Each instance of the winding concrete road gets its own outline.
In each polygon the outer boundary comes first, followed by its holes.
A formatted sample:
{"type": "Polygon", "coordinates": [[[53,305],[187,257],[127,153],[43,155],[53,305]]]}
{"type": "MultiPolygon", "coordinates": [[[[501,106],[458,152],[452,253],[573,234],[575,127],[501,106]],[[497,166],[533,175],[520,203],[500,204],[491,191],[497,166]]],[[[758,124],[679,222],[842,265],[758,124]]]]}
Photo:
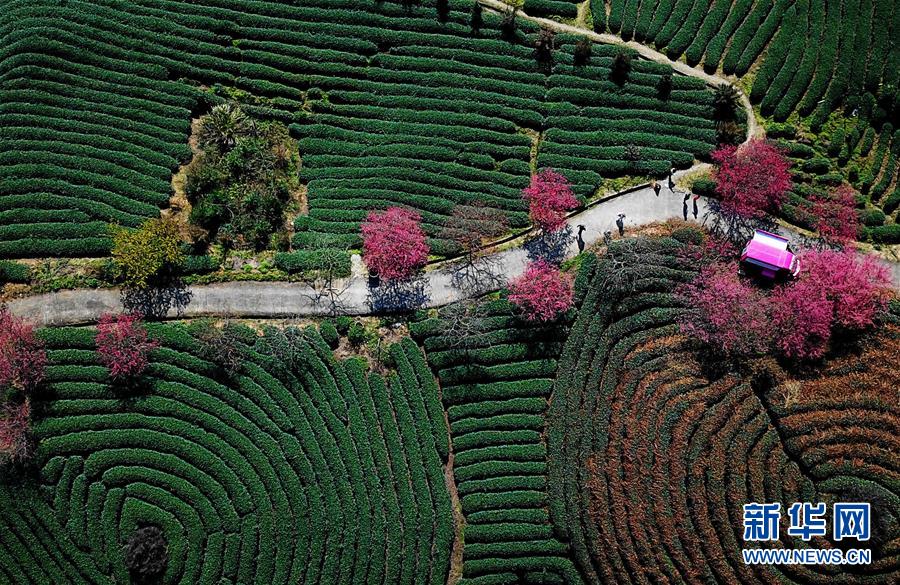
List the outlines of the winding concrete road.
{"type": "MultiPolygon", "coordinates": [[[[170,308],[165,316],[169,318],[223,317],[240,318],[284,318],[327,315],[331,307],[327,301],[315,302],[315,290],[301,283],[233,282],[189,287],[185,290],[187,302],[180,308],[170,308]]],[[[648,186],[612,196],[568,218],[571,236],[560,250],[560,254],[568,258],[578,253],[578,226],[584,226],[582,240],[586,248],[602,240],[604,231],[613,232],[618,238],[615,220],[619,213],[625,213],[625,236],[637,226],[683,216],[683,191],[673,192],[664,186],[658,197],[648,186]]],[[[9,310],[42,326],[87,324],[96,322],[102,313],[123,311],[120,289],[79,289],[22,298],[9,303],[9,310]]],[[[468,294],[456,284],[453,265],[443,264],[426,271],[413,292],[404,291],[412,299],[407,306],[436,307],[460,300],[468,294]]],[[[367,276],[356,269],[354,276],[338,284],[344,291],[340,298],[341,314],[362,315],[384,312],[378,305],[391,306],[391,301],[381,301],[380,287],[370,288],[367,276]]],[[[494,289],[522,274],[529,259],[528,245],[521,239],[490,255],[486,270],[496,277],[494,289]]],[[[702,221],[707,210],[706,200],[698,200],[698,220],[693,219],[693,202],[688,202],[689,221],[702,221]]],[[[890,262],[894,282],[900,291],[900,264],[890,262]]],[[[797,241],[799,235],[782,229],[782,233],[797,241]]],[[[676,173],[676,178],[691,170],[676,173]]]]}
{"type": "MultiPolygon", "coordinates": [[[[301,283],[248,282],[244,281],[187,287],[183,294],[184,303],[165,312],[165,318],[223,317],[244,318],[285,318],[328,314],[333,306],[325,300],[316,302],[316,291],[301,283]]],[[[604,231],[617,232],[615,221],[619,213],[625,214],[625,232],[639,225],[683,217],[683,192],[675,193],[664,187],[658,197],[648,185],[610,196],[569,217],[568,225],[573,236],[557,251],[566,258],[577,255],[579,243],[574,236],[579,233],[579,226],[584,226],[581,243],[588,248],[602,239],[604,231]]],[[[120,289],[79,289],[28,297],[12,301],[8,305],[12,313],[29,319],[42,326],[86,324],[96,322],[103,313],[124,310],[120,289]]],[[[412,290],[403,291],[406,306],[436,307],[460,300],[472,292],[457,284],[452,265],[440,264],[430,268],[412,290]]],[[[376,314],[396,304],[391,294],[384,294],[384,287],[370,287],[368,277],[357,267],[351,277],[340,283],[340,313],[353,315],[376,314]]],[[[678,72],[702,79],[713,86],[731,81],[670,60],[666,56],[638,43],[528,15],[519,11],[519,17],[561,32],[585,36],[597,42],[626,45],[646,58],[670,65],[678,72]]],[[[522,273],[529,259],[528,246],[523,238],[502,244],[488,256],[486,269],[495,279],[495,284],[484,291],[496,289],[522,273]]],[[[761,133],[748,98],[739,90],[742,105],[747,112],[748,139],[761,133]]],[[[477,0],[490,9],[505,10],[507,6],[498,0],[477,0]]],[[[900,264],[889,263],[895,284],[900,288],[900,264]]],[[[700,199],[696,218],[702,220],[707,209],[706,200],[700,199]]],[[[675,174],[676,179],[706,166],[701,164],[675,174]]],[[[694,221],[693,206],[689,201],[689,219],[694,221]]],[[[795,241],[799,238],[798,234],[782,230],[795,241]]]]}

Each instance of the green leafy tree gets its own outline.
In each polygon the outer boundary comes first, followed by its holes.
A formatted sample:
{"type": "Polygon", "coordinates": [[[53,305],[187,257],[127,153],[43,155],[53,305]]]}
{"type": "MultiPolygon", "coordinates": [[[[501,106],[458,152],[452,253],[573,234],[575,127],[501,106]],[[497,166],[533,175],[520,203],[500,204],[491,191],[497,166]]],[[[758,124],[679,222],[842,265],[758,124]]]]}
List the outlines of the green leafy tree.
{"type": "Polygon", "coordinates": [[[115,225],[110,226],[113,242],[112,254],[117,274],[123,281],[126,287],[140,289],[148,288],[169,274],[184,259],[180,247],[181,242],[177,226],[171,221],[159,218],[148,220],[137,229],[126,228],[115,225]]]}

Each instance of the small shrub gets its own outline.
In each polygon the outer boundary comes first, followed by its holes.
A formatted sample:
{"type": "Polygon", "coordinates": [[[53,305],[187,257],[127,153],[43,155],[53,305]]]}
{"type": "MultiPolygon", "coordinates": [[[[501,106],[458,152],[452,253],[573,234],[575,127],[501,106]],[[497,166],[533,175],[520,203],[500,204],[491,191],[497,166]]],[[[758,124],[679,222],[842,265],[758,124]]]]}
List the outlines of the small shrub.
{"type": "Polygon", "coordinates": [[[886,217],[885,213],[881,210],[876,208],[869,208],[871,209],[866,209],[860,212],[860,219],[865,226],[870,227],[880,226],[885,223],[886,217]]]}
{"type": "Polygon", "coordinates": [[[887,224],[868,229],[869,238],[874,242],[880,244],[896,244],[900,243],[900,224],[887,224]]]}
{"type": "Polygon", "coordinates": [[[4,260],[0,260],[0,284],[5,283],[27,283],[30,278],[30,268],[23,264],[4,260]]]}
{"type": "Polygon", "coordinates": [[[336,329],[340,335],[347,335],[348,332],[353,323],[352,317],[346,316],[339,316],[335,318],[334,322],[336,329]]]}
{"type": "Polygon", "coordinates": [[[700,245],[704,243],[705,237],[703,233],[700,229],[690,226],[683,226],[673,230],[671,237],[683,243],[688,244],[700,245]]]}
{"type": "Polygon", "coordinates": [[[590,40],[583,38],[577,42],[574,49],[574,63],[579,66],[583,66],[589,63],[591,58],[593,44],[590,40]]]}
{"type": "Polygon", "coordinates": [[[350,327],[347,334],[347,338],[350,344],[356,347],[362,346],[366,342],[367,336],[365,329],[362,323],[358,321],[354,321],[350,327]]]}
{"type": "Polygon", "coordinates": [[[513,8],[506,11],[503,15],[500,26],[501,37],[506,40],[511,41],[515,39],[517,28],[517,10],[513,8]]]}
{"type": "Polygon", "coordinates": [[[791,124],[781,123],[774,123],[766,126],[766,133],[769,138],[779,138],[792,139],[796,138],[797,132],[797,128],[791,124]]]}
{"type": "Polygon", "coordinates": [[[706,178],[702,178],[694,181],[691,188],[693,193],[703,196],[712,196],[715,194],[716,186],[715,180],[706,178]]]}
{"type": "Polygon", "coordinates": [[[628,79],[631,69],[631,63],[632,57],[630,53],[623,51],[618,51],[614,57],[612,67],[610,73],[610,79],[615,83],[622,86],[628,79]]]}
{"type": "Polygon", "coordinates": [[[218,270],[219,266],[219,262],[213,257],[209,255],[190,255],[183,258],[180,268],[180,273],[185,275],[192,274],[202,274],[212,272],[218,270]]]}
{"type": "Polygon", "coordinates": [[[656,87],[658,97],[663,100],[669,100],[673,86],[672,75],[671,73],[666,73],[659,77],[656,87]]]}
{"type": "Polygon", "coordinates": [[[319,332],[322,338],[328,346],[335,350],[338,346],[340,341],[340,336],[334,324],[330,321],[326,321],[321,323],[319,328],[319,332]]]}
{"type": "Polygon", "coordinates": [[[483,24],[483,8],[478,2],[474,2],[472,8],[470,22],[471,27],[473,35],[478,35],[483,24]]]}

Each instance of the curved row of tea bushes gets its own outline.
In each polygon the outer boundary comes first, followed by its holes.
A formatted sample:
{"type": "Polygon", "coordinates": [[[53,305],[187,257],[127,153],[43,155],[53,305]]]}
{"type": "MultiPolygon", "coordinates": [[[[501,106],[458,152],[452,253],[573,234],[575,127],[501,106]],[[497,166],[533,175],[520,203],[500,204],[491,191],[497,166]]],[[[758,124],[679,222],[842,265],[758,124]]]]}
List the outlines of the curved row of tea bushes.
{"type": "Polygon", "coordinates": [[[244,358],[239,374],[232,376],[201,357],[200,343],[181,325],[153,325],[150,334],[160,342],[142,379],[111,386],[93,348],[93,331],[86,329],[45,329],[49,350],[48,387],[35,399],[38,479],[35,484],[15,485],[15,476],[0,483],[0,500],[17,504],[0,506],[0,522],[6,535],[0,548],[0,564],[15,583],[99,583],[130,582],[123,560],[123,543],[138,526],[157,525],[164,530],[170,558],[161,583],[438,583],[446,580],[453,537],[452,515],[443,469],[449,443],[436,385],[420,349],[408,338],[391,349],[398,371],[387,378],[371,374],[361,358],[338,361],[313,327],[294,339],[292,364],[270,356],[250,329],[242,335],[244,358]]]}
{"type": "MultiPolygon", "coordinates": [[[[548,415],[550,515],[561,538],[568,541],[581,571],[591,583],[689,582],[763,583],[884,582],[895,580],[900,567],[890,532],[872,542],[873,564],[852,569],[799,566],[745,565],[741,557],[743,542],[742,505],[751,502],[842,501],[856,485],[858,501],[881,501],[881,514],[897,513],[896,479],[900,466],[889,454],[897,449],[898,407],[888,399],[829,398],[809,401],[801,408],[781,408],[784,398],[778,391],[730,372],[710,380],[697,360],[696,348],[678,332],[676,321],[685,311],[672,291],[695,276],[697,267],[672,239],[644,241],[633,257],[634,289],[622,295],[609,286],[625,269],[600,259],[581,276],[585,295],[560,360],[548,415]]],[[[834,547],[821,538],[808,544],[787,535],[783,522],[779,548],[834,547]]],[[[634,246],[637,239],[615,245],[634,246]]]]}
{"type": "Polygon", "coordinates": [[[523,323],[506,300],[481,303],[477,310],[477,326],[462,338],[462,334],[449,328],[446,313],[411,323],[411,333],[421,342],[441,385],[442,399],[450,424],[450,435],[454,453],[453,470],[465,520],[462,583],[582,583],[581,578],[569,558],[567,547],[556,538],[547,513],[547,451],[542,437],[549,393],[556,370],[556,358],[563,344],[565,325],[540,326],[523,323]]]}

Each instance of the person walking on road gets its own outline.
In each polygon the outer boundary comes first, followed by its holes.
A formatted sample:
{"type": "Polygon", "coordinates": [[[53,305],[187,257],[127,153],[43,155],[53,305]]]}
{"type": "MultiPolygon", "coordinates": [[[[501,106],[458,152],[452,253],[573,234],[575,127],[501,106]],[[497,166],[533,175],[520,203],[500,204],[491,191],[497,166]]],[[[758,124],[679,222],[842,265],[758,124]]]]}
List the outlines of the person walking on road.
{"type": "Polygon", "coordinates": [[[668,179],[668,186],[670,190],[674,192],[675,183],[673,177],[675,171],[675,167],[671,167],[669,172],[668,179]]]}
{"type": "Polygon", "coordinates": [[[655,193],[656,196],[658,197],[660,193],[661,189],[661,185],[656,181],[658,180],[653,179],[651,183],[652,188],[655,193]]]}
{"type": "Polygon", "coordinates": [[[700,197],[699,195],[694,195],[693,200],[693,216],[695,220],[698,218],[698,201],[700,197]]]}
{"type": "Polygon", "coordinates": [[[624,222],[625,214],[619,212],[616,222],[620,237],[624,237],[624,222]]]}
{"type": "Polygon", "coordinates": [[[607,247],[611,244],[612,240],[612,232],[608,230],[603,233],[603,237],[604,243],[607,247]]]}

